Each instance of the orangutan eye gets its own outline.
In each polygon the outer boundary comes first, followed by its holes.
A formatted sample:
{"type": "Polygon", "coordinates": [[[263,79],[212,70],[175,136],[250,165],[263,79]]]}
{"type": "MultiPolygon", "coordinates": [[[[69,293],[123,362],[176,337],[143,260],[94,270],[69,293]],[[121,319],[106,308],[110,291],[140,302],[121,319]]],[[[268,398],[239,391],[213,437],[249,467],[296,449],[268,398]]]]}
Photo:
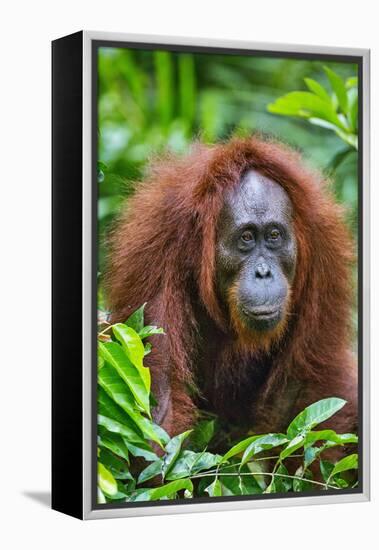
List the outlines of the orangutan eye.
{"type": "Polygon", "coordinates": [[[278,229],[272,229],[269,234],[269,239],[275,241],[279,239],[280,235],[280,233],[278,229]]]}
{"type": "Polygon", "coordinates": [[[254,235],[253,235],[252,231],[247,230],[243,232],[241,236],[242,241],[246,243],[250,243],[254,239],[254,235]]]}

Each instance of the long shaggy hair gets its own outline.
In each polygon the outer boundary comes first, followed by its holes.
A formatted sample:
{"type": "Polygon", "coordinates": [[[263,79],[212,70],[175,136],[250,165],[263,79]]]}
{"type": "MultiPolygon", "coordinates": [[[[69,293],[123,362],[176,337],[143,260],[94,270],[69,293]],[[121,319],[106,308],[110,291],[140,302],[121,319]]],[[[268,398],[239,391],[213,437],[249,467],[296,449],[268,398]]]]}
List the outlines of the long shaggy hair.
{"type": "Polygon", "coordinates": [[[350,272],[354,256],[350,237],[343,221],[343,212],[330,196],[327,183],[320,175],[306,168],[297,153],[281,144],[255,137],[244,139],[236,138],[226,143],[212,146],[195,145],[186,157],[167,156],[153,165],[147,179],[138,185],[136,193],[128,202],[110,235],[108,264],[105,280],[107,300],[115,322],[125,320],[131,312],[147,301],[147,319],[162,326],[166,332],[164,353],[151,358],[153,371],[158,372],[164,364],[176,381],[193,382],[200,345],[204,345],[197,305],[201,304],[209,323],[213,323],[216,331],[228,338],[229,344],[220,351],[218,385],[232,383],[241,368],[252,359],[247,345],[242,347],[237,344],[244,336],[218,299],[216,281],[215,256],[217,225],[226,190],[236,186],[247,169],[254,169],[281,185],[287,193],[293,206],[293,221],[297,243],[297,262],[286,326],[281,328],[274,350],[266,349],[266,362],[271,361],[257,408],[257,418],[263,409],[271,427],[275,427],[275,417],[279,417],[291,391],[289,381],[308,382],[307,389],[299,391],[304,400],[343,394],[353,403],[356,392],[355,382],[350,374],[351,357],[348,352],[350,336],[349,324],[352,289],[350,272]]]}

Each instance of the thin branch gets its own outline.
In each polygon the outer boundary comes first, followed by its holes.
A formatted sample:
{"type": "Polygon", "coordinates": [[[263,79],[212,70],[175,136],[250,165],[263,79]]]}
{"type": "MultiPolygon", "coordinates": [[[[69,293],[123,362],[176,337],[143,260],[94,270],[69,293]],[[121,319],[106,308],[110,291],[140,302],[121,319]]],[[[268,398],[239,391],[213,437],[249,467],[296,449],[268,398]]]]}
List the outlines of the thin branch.
{"type": "Polygon", "coordinates": [[[113,325],[112,324],[108,324],[110,325],[108,326],[99,333],[98,334],[98,338],[105,334],[108,330],[112,328],[113,325]]]}
{"type": "MultiPolygon", "coordinates": [[[[273,477],[275,476],[280,477],[299,480],[300,481],[304,481],[304,478],[297,476],[293,476],[284,474],[272,473],[269,472],[262,474],[262,472],[238,473],[220,473],[220,472],[216,475],[221,476],[235,476],[242,477],[240,476],[263,475],[267,475],[273,477]]],[[[322,483],[314,480],[306,479],[306,482],[321,486],[327,489],[330,488],[334,488],[325,483],[322,483]]],[[[190,475],[191,479],[199,478],[209,476],[209,473],[201,473],[203,474],[198,474],[191,476],[190,475]]]]}

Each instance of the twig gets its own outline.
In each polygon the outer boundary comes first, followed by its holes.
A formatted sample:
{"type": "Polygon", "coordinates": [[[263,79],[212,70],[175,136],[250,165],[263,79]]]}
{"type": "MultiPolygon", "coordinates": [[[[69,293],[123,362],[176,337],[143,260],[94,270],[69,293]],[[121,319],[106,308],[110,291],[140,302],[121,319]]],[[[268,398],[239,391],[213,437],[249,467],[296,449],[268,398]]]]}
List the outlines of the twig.
{"type": "MultiPolygon", "coordinates": [[[[240,476],[263,475],[267,475],[273,477],[275,476],[304,481],[304,478],[297,476],[293,476],[284,474],[272,473],[269,472],[262,474],[262,472],[238,473],[222,473],[218,472],[217,476],[236,476],[240,477],[240,476]]],[[[306,479],[306,482],[321,486],[325,488],[334,488],[325,483],[323,483],[313,480],[306,479]]],[[[204,473],[191,476],[190,475],[191,479],[206,477],[211,474],[205,472],[204,473]]]]}

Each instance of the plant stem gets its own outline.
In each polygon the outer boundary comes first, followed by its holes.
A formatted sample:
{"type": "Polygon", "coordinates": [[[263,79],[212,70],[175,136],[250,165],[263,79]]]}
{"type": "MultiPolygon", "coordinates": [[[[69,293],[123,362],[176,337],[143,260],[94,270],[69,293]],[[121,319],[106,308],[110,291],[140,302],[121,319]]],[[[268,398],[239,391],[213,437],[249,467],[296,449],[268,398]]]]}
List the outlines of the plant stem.
{"type": "MultiPolygon", "coordinates": [[[[304,481],[304,478],[297,476],[293,476],[285,474],[271,473],[270,472],[264,473],[260,472],[240,473],[222,473],[218,472],[217,476],[238,476],[238,477],[242,476],[261,475],[267,475],[273,477],[275,476],[304,481]]],[[[327,489],[330,488],[334,488],[325,483],[307,479],[306,481],[313,484],[321,486],[327,489]]],[[[204,473],[191,476],[190,475],[191,479],[194,479],[208,476],[211,474],[208,472],[204,472],[204,473]]]]}

